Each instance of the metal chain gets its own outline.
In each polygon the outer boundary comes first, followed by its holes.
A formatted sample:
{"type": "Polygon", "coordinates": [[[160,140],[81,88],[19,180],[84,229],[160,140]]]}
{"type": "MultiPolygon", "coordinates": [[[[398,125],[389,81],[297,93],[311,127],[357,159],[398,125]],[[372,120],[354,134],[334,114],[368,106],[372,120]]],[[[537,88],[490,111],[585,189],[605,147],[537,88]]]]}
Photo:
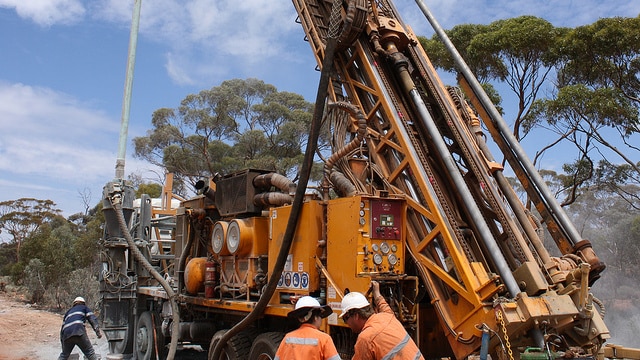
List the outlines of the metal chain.
{"type": "Polygon", "coordinates": [[[331,14],[329,22],[329,28],[327,36],[334,39],[338,38],[340,31],[341,20],[342,20],[341,16],[342,0],[334,0],[333,2],[331,14]]]}
{"type": "Polygon", "coordinates": [[[513,354],[509,340],[505,323],[501,310],[499,310],[495,312],[502,329],[505,345],[506,344],[507,351],[509,360],[514,360],[513,355],[513,354]]]}

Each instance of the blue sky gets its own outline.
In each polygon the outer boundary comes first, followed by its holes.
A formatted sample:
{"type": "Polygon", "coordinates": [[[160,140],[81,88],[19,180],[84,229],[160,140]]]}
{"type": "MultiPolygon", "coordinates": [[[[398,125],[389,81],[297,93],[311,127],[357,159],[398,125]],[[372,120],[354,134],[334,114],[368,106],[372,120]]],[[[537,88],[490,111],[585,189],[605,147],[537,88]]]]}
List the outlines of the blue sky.
{"type": "MultiPolygon", "coordinates": [[[[123,91],[133,0],[0,0],[0,144],[0,201],[29,197],[53,200],[66,216],[84,210],[80,193],[90,194],[91,207],[100,200],[103,186],[114,177],[120,127],[123,91]]],[[[254,77],[276,86],[279,90],[299,93],[310,101],[314,101],[318,77],[316,65],[300,25],[295,22],[295,10],[290,0],[142,0],[142,6],[131,110],[125,173],[141,173],[149,180],[157,180],[150,165],[131,158],[130,138],[142,135],[149,129],[152,111],[162,107],[176,107],[185,96],[215,86],[228,79],[254,77]]],[[[485,23],[521,15],[533,15],[545,18],[557,26],[577,26],[591,23],[601,17],[621,16],[634,17],[640,13],[640,2],[628,0],[526,0],[437,0],[426,3],[445,29],[464,23],[485,23]]],[[[432,32],[413,0],[399,0],[395,3],[406,22],[420,35],[431,36],[432,32]]]]}

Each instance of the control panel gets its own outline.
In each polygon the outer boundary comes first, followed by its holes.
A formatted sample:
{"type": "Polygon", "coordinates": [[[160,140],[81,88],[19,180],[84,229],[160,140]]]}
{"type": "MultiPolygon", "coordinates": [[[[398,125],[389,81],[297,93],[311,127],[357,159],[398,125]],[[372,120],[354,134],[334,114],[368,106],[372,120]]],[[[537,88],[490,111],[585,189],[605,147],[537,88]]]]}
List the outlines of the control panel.
{"type": "Polygon", "coordinates": [[[362,286],[367,286],[368,276],[375,274],[404,274],[404,266],[406,227],[405,213],[406,209],[405,199],[392,197],[376,197],[363,196],[359,197],[341,198],[331,200],[328,205],[327,217],[327,223],[334,225],[327,227],[328,259],[340,259],[328,263],[329,272],[333,274],[341,274],[341,276],[334,276],[334,280],[340,285],[349,283],[356,287],[359,280],[363,281],[362,286]]]}
{"type": "Polygon", "coordinates": [[[360,222],[364,225],[363,230],[367,230],[361,240],[361,246],[358,250],[358,273],[396,273],[403,270],[399,262],[403,258],[404,248],[402,241],[404,221],[403,214],[404,202],[398,199],[388,198],[372,198],[362,200],[360,204],[360,222]]]}
{"type": "Polygon", "coordinates": [[[372,228],[371,239],[401,240],[402,207],[402,203],[396,200],[394,201],[386,201],[382,199],[375,199],[370,202],[371,223],[371,230],[372,228]]]}

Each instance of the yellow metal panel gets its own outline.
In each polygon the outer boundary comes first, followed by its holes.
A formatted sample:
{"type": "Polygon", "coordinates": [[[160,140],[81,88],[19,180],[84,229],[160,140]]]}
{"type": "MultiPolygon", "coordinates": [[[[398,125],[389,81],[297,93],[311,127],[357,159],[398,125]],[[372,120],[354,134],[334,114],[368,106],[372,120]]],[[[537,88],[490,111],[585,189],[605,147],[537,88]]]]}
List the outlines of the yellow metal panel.
{"type": "MultiPolygon", "coordinates": [[[[332,279],[338,287],[338,292],[345,292],[345,290],[366,292],[369,286],[371,276],[404,274],[405,252],[405,202],[399,198],[385,198],[357,196],[353,197],[330,200],[327,206],[327,252],[328,256],[327,269],[332,279]]],[[[328,297],[329,301],[339,300],[336,294],[328,290],[328,297]]]]}
{"type": "Polygon", "coordinates": [[[603,349],[605,358],[616,359],[640,359],[640,349],[634,348],[625,347],[617,345],[611,344],[607,344],[603,349]]]}
{"type": "MultiPolygon", "coordinates": [[[[323,205],[317,201],[310,201],[303,204],[300,216],[302,220],[297,228],[285,267],[276,291],[276,295],[272,299],[272,304],[286,301],[287,296],[301,296],[320,289],[319,280],[319,273],[315,265],[315,258],[322,255],[323,248],[319,247],[319,242],[323,237],[323,205]]],[[[271,210],[269,222],[270,228],[269,258],[268,273],[272,273],[274,264],[280,250],[291,210],[291,206],[282,206],[271,210]]]]}

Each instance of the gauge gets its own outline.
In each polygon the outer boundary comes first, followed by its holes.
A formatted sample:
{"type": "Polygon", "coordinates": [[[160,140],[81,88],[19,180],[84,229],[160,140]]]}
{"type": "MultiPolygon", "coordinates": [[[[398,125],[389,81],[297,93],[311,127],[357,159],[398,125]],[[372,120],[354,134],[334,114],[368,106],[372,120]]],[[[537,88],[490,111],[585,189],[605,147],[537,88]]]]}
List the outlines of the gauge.
{"type": "Polygon", "coordinates": [[[386,254],[390,251],[389,246],[386,242],[384,242],[380,244],[380,249],[382,252],[382,253],[386,254]]]}
{"type": "Polygon", "coordinates": [[[226,240],[227,248],[233,255],[239,249],[240,245],[240,226],[235,220],[230,223],[227,232],[227,238],[226,240]]]}
{"type": "Polygon", "coordinates": [[[366,221],[364,217],[363,219],[361,216],[359,223],[360,221],[360,225],[365,225],[366,221]]]}
{"type": "Polygon", "coordinates": [[[379,246],[376,244],[372,244],[372,250],[375,252],[379,251],[379,246]]]}
{"type": "Polygon", "coordinates": [[[359,214],[362,218],[365,214],[365,211],[364,210],[360,210],[359,213],[359,214]]]}
{"type": "Polygon", "coordinates": [[[228,224],[224,222],[217,222],[214,226],[211,239],[212,244],[212,248],[215,254],[220,254],[224,247],[225,241],[224,237],[226,229],[228,224]]]}
{"type": "Polygon", "coordinates": [[[383,259],[383,257],[379,254],[375,254],[373,258],[373,260],[374,264],[379,265],[382,263],[383,259]]]}
{"type": "Polygon", "coordinates": [[[393,252],[397,252],[397,246],[396,244],[392,244],[391,247],[391,251],[393,252]]]}
{"type": "Polygon", "coordinates": [[[365,202],[362,201],[360,204],[360,207],[363,208],[365,207],[365,202]]]}
{"type": "Polygon", "coordinates": [[[392,266],[395,266],[398,260],[395,254],[389,254],[388,257],[389,264],[392,266]]]}

